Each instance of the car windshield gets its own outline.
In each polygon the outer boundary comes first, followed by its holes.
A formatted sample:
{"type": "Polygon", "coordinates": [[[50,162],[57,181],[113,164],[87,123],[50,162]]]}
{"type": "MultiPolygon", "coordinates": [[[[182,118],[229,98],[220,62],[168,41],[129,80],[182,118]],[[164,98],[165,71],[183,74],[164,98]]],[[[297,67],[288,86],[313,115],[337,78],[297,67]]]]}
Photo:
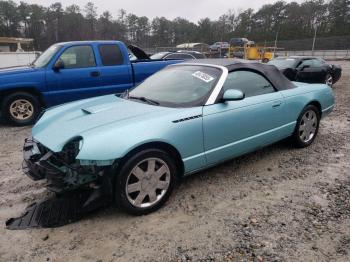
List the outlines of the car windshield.
{"type": "Polygon", "coordinates": [[[35,60],[32,64],[33,66],[38,67],[43,67],[47,65],[51,60],[52,58],[58,51],[62,46],[60,45],[54,45],[50,47],[35,60]]]}
{"type": "Polygon", "coordinates": [[[130,53],[129,52],[129,57],[130,61],[136,61],[137,59],[137,58],[134,54],[130,53]]]}
{"type": "Polygon", "coordinates": [[[167,54],[169,53],[167,52],[159,52],[161,53],[157,53],[153,55],[150,57],[152,60],[156,60],[161,59],[167,54]]]}
{"type": "Polygon", "coordinates": [[[198,106],[204,104],[221,75],[222,74],[222,70],[218,68],[207,66],[183,65],[179,65],[175,66],[171,66],[151,76],[129,93],[129,97],[148,99],[157,102],[160,106],[179,107],[185,107],[198,106]]]}
{"type": "Polygon", "coordinates": [[[274,59],[268,62],[268,64],[276,66],[278,68],[283,68],[294,67],[295,63],[296,63],[296,59],[288,58],[286,59],[274,59]]]}

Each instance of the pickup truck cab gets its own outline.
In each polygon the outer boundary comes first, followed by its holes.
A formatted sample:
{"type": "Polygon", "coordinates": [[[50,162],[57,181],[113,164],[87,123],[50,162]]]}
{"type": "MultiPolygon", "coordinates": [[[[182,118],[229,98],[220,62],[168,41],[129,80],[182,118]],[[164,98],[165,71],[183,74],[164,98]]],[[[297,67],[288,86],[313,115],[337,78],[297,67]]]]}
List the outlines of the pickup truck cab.
{"type": "Polygon", "coordinates": [[[129,50],[125,44],[119,41],[79,41],[75,42],[58,43],[50,47],[36,60],[29,66],[0,69],[0,108],[2,116],[13,125],[26,125],[34,123],[43,108],[47,108],[56,105],[76,100],[114,93],[121,93],[128,89],[132,88],[154,73],[168,65],[181,62],[183,60],[171,60],[167,61],[157,60],[152,60],[141,50],[134,46],[129,46],[129,50]],[[137,59],[130,62],[129,51],[133,52],[137,59]]]}

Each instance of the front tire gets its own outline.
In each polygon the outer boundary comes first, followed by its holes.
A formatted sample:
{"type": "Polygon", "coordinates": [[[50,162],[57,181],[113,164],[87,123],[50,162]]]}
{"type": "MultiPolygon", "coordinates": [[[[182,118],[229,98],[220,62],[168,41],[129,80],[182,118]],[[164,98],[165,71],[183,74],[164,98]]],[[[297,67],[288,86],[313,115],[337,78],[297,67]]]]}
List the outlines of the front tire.
{"type": "Polygon", "coordinates": [[[11,124],[17,126],[23,126],[27,125],[34,124],[40,112],[40,105],[39,101],[36,97],[29,93],[23,92],[17,92],[9,95],[4,98],[2,105],[2,113],[5,119],[11,124]]]}
{"type": "Polygon", "coordinates": [[[155,211],[161,207],[166,202],[174,188],[177,178],[177,168],[174,160],[166,151],[155,149],[148,149],[139,152],[127,159],[120,169],[115,180],[115,191],[114,193],[117,206],[126,212],[133,215],[144,215],[155,211]]]}
{"type": "Polygon", "coordinates": [[[307,105],[303,110],[298,118],[296,126],[292,139],[294,145],[299,148],[303,148],[307,147],[311,145],[315,139],[318,133],[320,120],[320,112],[318,108],[316,106],[312,105],[307,105]]]}

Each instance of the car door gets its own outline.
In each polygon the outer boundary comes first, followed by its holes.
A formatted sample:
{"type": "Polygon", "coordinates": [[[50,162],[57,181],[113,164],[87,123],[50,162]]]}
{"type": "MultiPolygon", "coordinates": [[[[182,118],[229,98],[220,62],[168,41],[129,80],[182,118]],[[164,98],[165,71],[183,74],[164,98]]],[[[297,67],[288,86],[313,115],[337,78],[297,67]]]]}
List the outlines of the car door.
{"type": "Polygon", "coordinates": [[[325,77],[326,71],[322,64],[318,59],[305,59],[301,61],[297,67],[297,81],[309,83],[321,83],[323,82],[325,77]]]}
{"type": "Polygon", "coordinates": [[[48,90],[56,103],[66,102],[85,98],[97,95],[96,89],[98,90],[100,83],[100,71],[97,66],[94,51],[91,45],[70,46],[63,50],[59,57],[55,60],[53,64],[61,63],[61,68],[57,69],[51,67],[47,68],[46,75],[46,82],[48,90]]]}
{"type": "Polygon", "coordinates": [[[324,83],[328,72],[329,71],[329,67],[325,62],[324,60],[317,58],[316,58],[311,61],[313,61],[312,68],[313,69],[312,74],[312,83],[324,83]]]}
{"type": "Polygon", "coordinates": [[[225,90],[232,89],[238,89],[245,93],[245,98],[239,101],[220,102],[203,107],[203,126],[205,149],[207,161],[209,165],[249,152],[266,145],[278,141],[289,134],[284,127],[285,123],[284,116],[284,99],[280,92],[276,91],[272,85],[265,77],[254,71],[239,70],[239,71],[230,72],[221,92],[221,96],[225,90]]]}
{"type": "Polygon", "coordinates": [[[133,74],[130,63],[126,63],[128,58],[123,57],[122,53],[118,45],[114,44],[98,44],[98,49],[100,56],[100,85],[99,92],[100,94],[121,93],[128,89],[133,88],[133,74]]]}

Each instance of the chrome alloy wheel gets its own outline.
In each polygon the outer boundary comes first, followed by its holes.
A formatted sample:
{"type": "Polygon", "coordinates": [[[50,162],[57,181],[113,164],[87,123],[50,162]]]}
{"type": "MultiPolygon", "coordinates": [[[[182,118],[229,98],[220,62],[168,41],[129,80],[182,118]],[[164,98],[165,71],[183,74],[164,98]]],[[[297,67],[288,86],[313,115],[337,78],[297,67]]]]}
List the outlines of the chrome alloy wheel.
{"type": "Polygon", "coordinates": [[[307,143],[311,141],[314,137],[315,136],[318,124],[318,121],[316,113],[312,110],[309,110],[305,112],[301,120],[299,127],[299,136],[301,140],[305,143],[307,143]]]}
{"type": "Polygon", "coordinates": [[[32,117],[34,112],[34,108],[32,103],[25,99],[19,99],[14,101],[10,104],[9,111],[12,117],[18,120],[26,120],[32,117]]]}
{"type": "Polygon", "coordinates": [[[126,186],[126,195],[129,202],[134,206],[140,208],[144,208],[149,207],[154,205],[162,199],[166,193],[169,187],[171,178],[169,166],[162,160],[158,158],[147,158],[138,163],[132,170],[129,174],[127,179],[126,186]]]}
{"type": "Polygon", "coordinates": [[[325,83],[326,84],[330,87],[332,87],[333,83],[333,79],[332,75],[327,75],[325,83]]]}

